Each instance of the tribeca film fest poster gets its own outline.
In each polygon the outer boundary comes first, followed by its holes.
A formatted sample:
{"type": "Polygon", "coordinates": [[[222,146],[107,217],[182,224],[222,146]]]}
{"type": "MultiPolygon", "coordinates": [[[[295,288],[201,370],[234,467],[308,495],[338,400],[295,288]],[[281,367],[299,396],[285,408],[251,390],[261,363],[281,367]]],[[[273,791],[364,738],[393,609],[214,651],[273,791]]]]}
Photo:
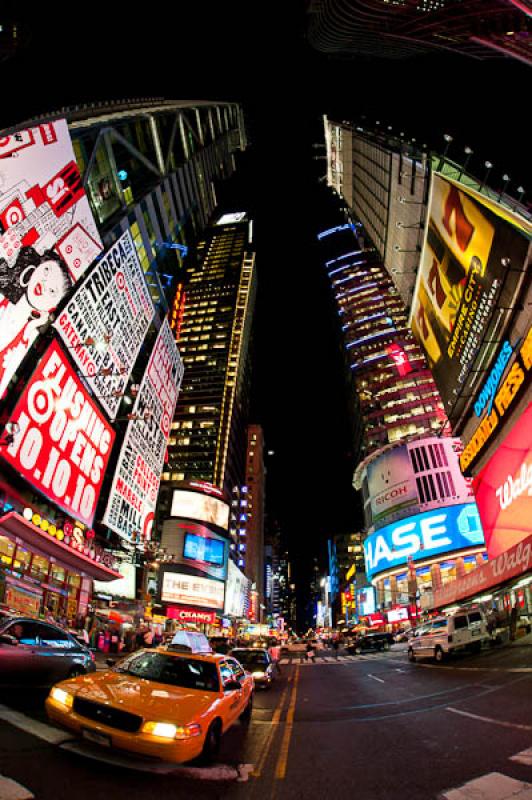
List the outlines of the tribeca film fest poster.
{"type": "Polygon", "coordinates": [[[17,368],[62,298],[78,280],[103,248],[76,163],[66,120],[57,120],[0,138],[0,397],[5,390],[17,368]]]}
{"type": "Polygon", "coordinates": [[[118,460],[103,521],[111,529],[127,540],[135,540],[134,533],[143,542],[149,541],[167,444],[184,368],[167,318],[160,329],[146,369],[132,413],[137,417],[129,422],[118,460]]]}
{"type": "Polygon", "coordinates": [[[70,349],[71,356],[111,419],[115,419],[127,382],[155,312],[143,272],[130,234],[127,230],[116,242],[94,268],[73,295],[53,325],[70,349]],[[83,342],[88,335],[98,342],[108,341],[105,347],[84,346],[83,342]]]}

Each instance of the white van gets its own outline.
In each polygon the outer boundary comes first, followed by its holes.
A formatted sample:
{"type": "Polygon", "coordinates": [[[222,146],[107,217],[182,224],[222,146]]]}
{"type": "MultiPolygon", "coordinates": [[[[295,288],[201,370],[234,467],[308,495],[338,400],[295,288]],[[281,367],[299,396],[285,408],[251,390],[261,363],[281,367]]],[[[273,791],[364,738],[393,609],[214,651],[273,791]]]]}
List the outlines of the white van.
{"type": "Polygon", "coordinates": [[[468,649],[474,652],[480,652],[483,641],[490,638],[487,627],[487,621],[484,612],[478,608],[461,609],[450,615],[435,618],[420,627],[409,642],[408,653],[409,660],[413,662],[418,658],[432,657],[438,662],[442,661],[446,655],[456,650],[463,649],[468,649]]]}

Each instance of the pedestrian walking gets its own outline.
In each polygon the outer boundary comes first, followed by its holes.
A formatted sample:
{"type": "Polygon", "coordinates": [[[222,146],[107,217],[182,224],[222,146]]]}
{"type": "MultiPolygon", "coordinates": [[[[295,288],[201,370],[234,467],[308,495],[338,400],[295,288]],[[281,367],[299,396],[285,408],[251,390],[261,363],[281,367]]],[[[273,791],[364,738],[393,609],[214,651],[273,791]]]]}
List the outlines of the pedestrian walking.
{"type": "Polygon", "coordinates": [[[280,665],[279,666],[281,649],[277,643],[273,643],[275,644],[271,645],[268,651],[274,667],[276,671],[279,675],[281,674],[280,665]]]}
{"type": "Polygon", "coordinates": [[[332,646],[334,653],[335,658],[338,659],[338,657],[339,643],[337,639],[333,639],[332,644],[332,646]]]}
{"type": "Polygon", "coordinates": [[[306,646],[306,653],[307,659],[308,661],[312,661],[312,663],[315,663],[315,653],[314,646],[309,642],[306,646]]]}
{"type": "Polygon", "coordinates": [[[517,624],[518,612],[518,608],[516,602],[511,610],[510,619],[510,640],[515,642],[516,636],[517,624]]]}

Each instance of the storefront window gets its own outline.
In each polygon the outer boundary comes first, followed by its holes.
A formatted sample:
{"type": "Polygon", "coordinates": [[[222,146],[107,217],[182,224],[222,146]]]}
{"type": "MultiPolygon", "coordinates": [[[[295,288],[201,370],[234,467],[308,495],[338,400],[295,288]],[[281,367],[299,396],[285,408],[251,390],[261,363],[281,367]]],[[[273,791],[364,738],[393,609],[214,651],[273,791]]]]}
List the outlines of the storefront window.
{"type": "Polygon", "coordinates": [[[49,577],[52,582],[58,584],[64,584],[66,577],[66,572],[64,568],[54,562],[51,567],[50,575],[49,577]]]}
{"type": "Polygon", "coordinates": [[[49,561],[45,558],[41,556],[34,554],[32,561],[31,568],[31,576],[43,581],[47,579],[49,567],[49,561]]]}
{"type": "Polygon", "coordinates": [[[15,546],[11,540],[4,536],[0,536],[0,563],[7,565],[11,565],[15,546]]]}
{"type": "Polygon", "coordinates": [[[27,550],[19,545],[17,545],[14,563],[14,567],[18,570],[25,573],[28,569],[31,561],[31,552],[27,550]]]}

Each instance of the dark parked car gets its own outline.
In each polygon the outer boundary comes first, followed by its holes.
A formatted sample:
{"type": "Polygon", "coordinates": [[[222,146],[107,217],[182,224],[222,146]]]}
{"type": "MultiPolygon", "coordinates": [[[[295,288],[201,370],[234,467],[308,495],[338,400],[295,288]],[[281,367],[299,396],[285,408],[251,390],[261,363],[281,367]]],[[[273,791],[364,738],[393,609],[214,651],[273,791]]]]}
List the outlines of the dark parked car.
{"type": "Polygon", "coordinates": [[[234,658],[243,666],[246,671],[251,672],[256,686],[269,687],[274,678],[273,671],[274,667],[271,659],[266,649],[252,648],[234,648],[229,654],[234,658]]]}
{"type": "Polygon", "coordinates": [[[67,678],[95,671],[94,657],[90,650],[69,633],[56,625],[35,619],[21,617],[0,620],[0,687],[18,686],[48,687],[67,678]]]}
{"type": "Polygon", "coordinates": [[[365,651],[372,650],[378,651],[389,650],[392,643],[394,642],[393,635],[388,633],[367,633],[358,637],[346,647],[348,654],[359,654],[365,651]]]}

